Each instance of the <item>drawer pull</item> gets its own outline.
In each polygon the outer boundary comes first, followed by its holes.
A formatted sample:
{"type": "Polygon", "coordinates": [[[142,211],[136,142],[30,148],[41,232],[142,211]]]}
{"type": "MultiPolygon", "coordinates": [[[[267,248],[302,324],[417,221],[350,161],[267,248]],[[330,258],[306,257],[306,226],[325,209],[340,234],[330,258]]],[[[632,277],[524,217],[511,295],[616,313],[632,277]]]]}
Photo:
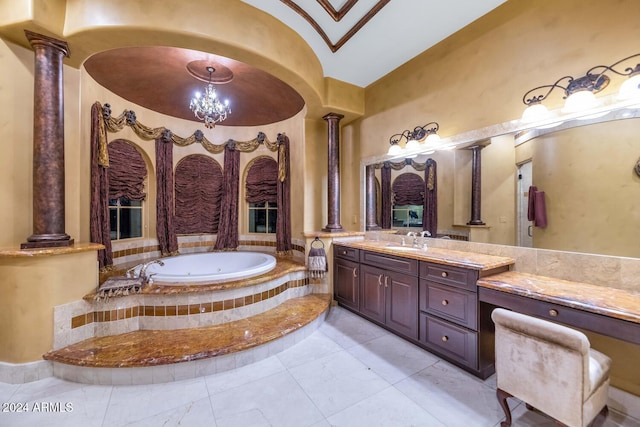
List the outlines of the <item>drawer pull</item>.
{"type": "Polygon", "coordinates": [[[347,255],[347,251],[342,251],[342,255],[347,255]]]}
{"type": "Polygon", "coordinates": [[[353,277],[355,278],[359,277],[357,275],[357,269],[355,266],[353,269],[353,277]]]}
{"type": "Polygon", "coordinates": [[[448,277],[448,273],[447,272],[443,272],[442,271],[441,276],[444,278],[448,277]]]}
{"type": "Polygon", "coordinates": [[[444,299],[444,301],[443,299],[441,303],[444,307],[445,306],[449,304],[448,300],[444,299]]]}
{"type": "Polygon", "coordinates": [[[385,276],[385,287],[388,287],[388,276],[385,276]]]}
{"type": "Polygon", "coordinates": [[[442,336],[442,338],[441,338],[443,342],[447,342],[449,338],[447,337],[449,336],[444,335],[446,336],[442,336]]]}
{"type": "Polygon", "coordinates": [[[554,309],[550,309],[552,310],[549,310],[549,315],[553,317],[557,317],[558,315],[558,311],[554,309]]]}
{"type": "Polygon", "coordinates": [[[384,275],[380,274],[378,278],[379,287],[380,286],[382,285],[382,276],[384,275]]]}

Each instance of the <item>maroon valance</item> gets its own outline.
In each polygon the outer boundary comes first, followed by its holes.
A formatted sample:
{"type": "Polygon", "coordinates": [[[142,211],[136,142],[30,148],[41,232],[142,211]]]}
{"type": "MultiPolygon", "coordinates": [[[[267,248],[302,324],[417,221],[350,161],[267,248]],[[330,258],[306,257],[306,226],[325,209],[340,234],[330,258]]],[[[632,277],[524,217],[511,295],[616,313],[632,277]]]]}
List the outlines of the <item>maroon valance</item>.
{"type": "Polygon", "coordinates": [[[117,139],[108,144],[109,166],[107,170],[109,187],[109,198],[112,199],[123,197],[133,200],[140,201],[145,199],[146,195],[144,191],[144,181],[147,175],[147,169],[142,155],[129,143],[121,139],[117,139]]]}
{"type": "Polygon", "coordinates": [[[393,184],[392,189],[394,194],[393,201],[394,206],[413,205],[423,205],[425,188],[424,180],[418,175],[413,173],[403,173],[396,178],[393,184]]]}
{"type": "Polygon", "coordinates": [[[217,233],[218,229],[222,191],[222,170],[219,164],[212,158],[202,155],[189,155],[179,162],[175,171],[175,189],[176,211],[175,225],[177,234],[213,233],[217,233]]]}
{"type": "Polygon", "coordinates": [[[249,203],[262,203],[267,202],[276,203],[277,197],[278,163],[274,160],[266,157],[260,157],[251,166],[247,174],[246,183],[246,201],[249,203]]]}

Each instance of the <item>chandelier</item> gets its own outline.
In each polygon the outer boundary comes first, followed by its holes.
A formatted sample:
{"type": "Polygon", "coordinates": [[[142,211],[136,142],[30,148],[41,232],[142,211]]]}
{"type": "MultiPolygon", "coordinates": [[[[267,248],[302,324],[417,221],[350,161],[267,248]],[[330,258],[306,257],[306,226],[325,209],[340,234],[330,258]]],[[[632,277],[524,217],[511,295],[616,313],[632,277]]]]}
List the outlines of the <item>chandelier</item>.
{"type": "Polygon", "coordinates": [[[199,120],[203,120],[206,128],[214,128],[216,123],[224,121],[231,112],[228,99],[223,103],[218,99],[216,91],[212,82],[212,75],[216,69],[208,65],[206,68],[209,74],[209,81],[205,89],[204,95],[198,92],[195,95],[191,100],[189,108],[199,120]]]}

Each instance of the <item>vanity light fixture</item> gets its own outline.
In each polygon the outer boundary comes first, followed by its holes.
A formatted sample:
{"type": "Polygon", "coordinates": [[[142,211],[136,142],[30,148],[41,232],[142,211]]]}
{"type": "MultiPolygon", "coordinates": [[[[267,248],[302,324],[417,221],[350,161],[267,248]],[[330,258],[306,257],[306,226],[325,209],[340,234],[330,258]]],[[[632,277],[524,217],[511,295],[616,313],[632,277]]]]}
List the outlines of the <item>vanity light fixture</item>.
{"type": "Polygon", "coordinates": [[[561,112],[567,114],[580,113],[598,107],[600,103],[595,94],[606,88],[610,81],[610,77],[605,73],[610,72],[617,75],[630,77],[620,87],[618,98],[624,100],[638,98],[640,101],[640,62],[633,67],[628,67],[621,71],[616,70],[619,65],[634,58],[640,58],[640,52],[620,60],[608,66],[602,65],[595,66],[588,70],[585,75],[577,78],[570,76],[565,76],[559,79],[555,83],[534,88],[525,93],[522,100],[527,107],[522,116],[522,122],[529,123],[550,119],[554,116],[542,103],[557,87],[564,91],[565,104],[561,112]]]}
{"type": "Polygon", "coordinates": [[[413,131],[409,130],[406,130],[400,133],[392,135],[390,138],[390,147],[387,154],[389,155],[396,156],[403,154],[403,153],[409,158],[417,156],[423,148],[429,147],[440,140],[440,138],[437,133],[439,129],[439,124],[435,122],[431,122],[421,126],[416,126],[413,131]],[[406,141],[404,150],[399,144],[402,140],[406,141]],[[419,142],[424,140],[424,143],[419,142]]]}

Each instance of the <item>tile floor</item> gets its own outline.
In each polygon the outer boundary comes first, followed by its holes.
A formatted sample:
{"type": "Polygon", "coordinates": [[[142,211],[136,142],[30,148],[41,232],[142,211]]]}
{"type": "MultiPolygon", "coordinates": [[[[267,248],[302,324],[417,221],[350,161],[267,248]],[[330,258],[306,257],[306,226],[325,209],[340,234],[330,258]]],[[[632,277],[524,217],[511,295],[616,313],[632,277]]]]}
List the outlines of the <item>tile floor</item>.
{"type": "MultiPolygon", "coordinates": [[[[162,384],[134,386],[91,386],[50,378],[31,383],[15,385],[0,383],[0,402],[28,403],[30,413],[0,413],[0,426],[146,426],[179,426],[252,427],[272,426],[311,427],[345,426],[351,427],[459,426],[463,427],[498,426],[503,416],[495,398],[495,377],[482,381],[339,307],[332,307],[325,323],[307,339],[277,355],[248,366],[198,379],[162,384]],[[71,404],[72,412],[54,412],[43,410],[45,403],[71,404]]],[[[539,414],[527,410],[515,400],[512,404],[515,426],[552,426],[553,422],[539,414]]],[[[638,421],[611,411],[605,426],[640,426],[638,421]]]]}

